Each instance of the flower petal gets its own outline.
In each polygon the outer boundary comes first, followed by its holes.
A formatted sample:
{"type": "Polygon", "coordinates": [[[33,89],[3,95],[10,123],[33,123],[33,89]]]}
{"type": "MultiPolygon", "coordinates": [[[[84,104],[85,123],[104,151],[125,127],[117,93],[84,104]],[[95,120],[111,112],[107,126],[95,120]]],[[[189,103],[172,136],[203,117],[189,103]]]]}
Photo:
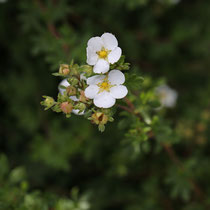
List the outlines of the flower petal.
{"type": "Polygon", "coordinates": [[[90,85],[95,85],[101,82],[102,82],[105,77],[105,75],[94,75],[96,76],[89,77],[87,80],[87,84],[90,85]]]}
{"type": "Polygon", "coordinates": [[[88,44],[87,42],[88,48],[90,47],[92,51],[96,51],[94,52],[99,51],[100,51],[103,46],[103,42],[101,38],[102,37],[91,37],[93,38],[89,39],[88,44]]]}
{"type": "Polygon", "coordinates": [[[96,85],[92,85],[88,86],[85,90],[85,96],[88,98],[92,99],[96,96],[99,91],[99,87],[96,85]]]}
{"type": "MultiPolygon", "coordinates": [[[[72,112],[73,113],[77,115],[84,115],[84,111],[83,111],[79,113],[80,110],[78,109],[73,109],[72,112]]],[[[73,100],[74,101],[79,101],[79,99],[75,96],[70,96],[69,98],[73,100]]]]}
{"type": "Polygon", "coordinates": [[[85,77],[85,73],[81,73],[80,76],[80,80],[85,80],[86,82],[87,78],[85,77]]]}
{"type": "Polygon", "coordinates": [[[116,100],[117,99],[113,98],[109,92],[105,92],[105,91],[99,94],[94,98],[94,102],[95,106],[99,107],[100,108],[109,108],[113,106],[115,104],[116,100]]]}
{"type": "Polygon", "coordinates": [[[106,60],[102,59],[99,59],[93,69],[94,74],[95,73],[100,73],[98,74],[103,73],[101,74],[108,72],[109,68],[109,64],[106,60]]]}
{"type": "Polygon", "coordinates": [[[72,112],[73,113],[77,115],[84,115],[84,111],[83,111],[79,113],[80,110],[78,109],[73,109],[72,112]]]}
{"type": "Polygon", "coordinates": [[[65,79],[61,81],[58,87],[59,92],[63,95],[63,94],[66,90],[60,87],[61,86],[69,87],[68,86],[70,85],[67,80],[68,79],[65,79]]]}
{"type": "Polygon", "coordinates": [[[125,77],[123,73],[121,71],[117,70],[113,70],[111,71],[110,71],[108,75],[108,79],[111,83],[113,85],[119,85],[124,83],[125,81],[125,77]]]}
{"type": "Polygon", "coordinates": [[[79,99],[75,96],[70,96],[69,98],[74,101],[79,101],[79,99]]]}
{"type": "Polygon", "coordinates": [[[110,93],[114,98],[119,99],[123,98],[127,95],[128,91],[126,87],[127,86],[122,85],[118,85],[116,86],[115,86],[111,88],[110,89],[110,93]]]}
{"type": "Polygon", "coordinates": [[[109,33],[105,33],[101,36],[103,43],[104,47],[109,50],[113,50],[118,46],[118,42],[116,38],[113,34],[109,33]]]}
{"type": "Polygon", "coordinates": [[[117,47],[109,53],[108,58],[109,63],[113,64],[113,63],[117,62],[120,58],[122,53],[122,51],[120,47],[117,47]]]}
{"type": "Polygon", "coordinates": [[[93,47],[87,47],[86,50],[87,54],[87,58],[86,62],[90,65],[95,65],[98,59],[98,54],[97,56],[96,50],[93,49],[93,47]]]}
{"type": "Polygon", "coordinates": [[[169,87],[170,86],[165,85],[161,85],[155,89],[156,94],[159,98],[162,106],[170,108],[173,108],[176,104],[177,99],[178,95],[178,93],[174,90],[169,87]]]}

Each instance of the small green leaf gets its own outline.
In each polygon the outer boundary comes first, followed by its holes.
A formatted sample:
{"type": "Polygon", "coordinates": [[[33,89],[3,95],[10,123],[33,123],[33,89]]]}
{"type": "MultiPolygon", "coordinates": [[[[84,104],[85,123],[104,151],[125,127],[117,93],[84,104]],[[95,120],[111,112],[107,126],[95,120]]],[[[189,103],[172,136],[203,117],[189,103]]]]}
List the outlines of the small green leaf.
{"type": "Polygon", "coordinates": [[[144,80],[144,78],[138,75],[134,74],[125,74],[126,80],[126,86],[131,89],[139,89],[141,87],[144,80]]]}
{"type": "Polygon", "coordinates": [[[53,76],[57,76],[64,77],[64,75],[56,72],[57,73],[52,73],[53,76]]]}

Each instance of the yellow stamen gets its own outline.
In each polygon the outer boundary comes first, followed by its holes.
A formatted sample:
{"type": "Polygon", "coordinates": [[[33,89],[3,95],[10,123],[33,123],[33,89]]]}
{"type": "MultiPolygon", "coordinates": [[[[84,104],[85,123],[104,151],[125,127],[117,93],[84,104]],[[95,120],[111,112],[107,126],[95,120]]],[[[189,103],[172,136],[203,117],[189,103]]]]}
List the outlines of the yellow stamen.
{"type": "Polygon", "coordinates": [[[102,82],[97,84],[100,89],[99,88],[99,93],[104,92],[102,91],[106,91],[109,92],[111,87],[113,87],[113,85],[111,85],[111,84],[106,77],[102,82]]]}
{"type": "Polygon", "coordinates": [[[100,58],[105,59],[107,58],[109,51],[107,50],[103,47],[100,52],[99,50],[97,53],[100,58]]]}
{"type": "Polygon", "coordinates": [[[110,86],[108,82],[102,82],[100,88],[105,90],[109,90],[109,86],[110,86]]]}
{"type": "Polygon", "coordinates": [[[104,50],[100,51],[99,50],[98,54],[100,58],[106,58],[108,53],[104,50]]]}

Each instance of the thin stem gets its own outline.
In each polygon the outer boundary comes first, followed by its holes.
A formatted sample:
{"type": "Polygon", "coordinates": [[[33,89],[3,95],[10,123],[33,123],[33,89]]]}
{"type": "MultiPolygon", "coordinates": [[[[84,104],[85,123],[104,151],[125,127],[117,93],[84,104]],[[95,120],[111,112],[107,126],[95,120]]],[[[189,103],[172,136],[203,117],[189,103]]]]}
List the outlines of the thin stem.
{"type": "Polygon", "coordinates": [[[129,107],[121,105],[118,104],[117,106],[122,109],[133,114],[133,109],[132,111],[129,107]]]}
{"type": "MultiPolygon", "coordinates": [[[[162,146],[165,151],[169,157],[172,162],[179,168],[183,170],[184,170],[184,167],[180,160],[171,146],[171,145],[165,143],[161,143],[162,146]]],[[[128,98],[125,98],[124,100],[128,106],[129,107],[120,105],[117,106],[122,109],[131,113],[137,117],[141,120],[143,119],[139,113],[135,113],[135,107],[132,103],[128,98]]],[[[201,200],[205,200],[205,195],[204,193],[198,185],[193,179],[188,179],[189,182],[193,188],[194,191],[197,197],[201,200]]],[[[153,134],[152,135],[153,137],[153,134]]]]}
{"type": "Polygon", "coordinates": [[[131,110],[135,110],[135,107],[131,101],[126,97],[123,99],[130,108],[131,110]]]}
{"type": "MultiPolygon", "coordinates": [[[[173,149],[170,145],[162,143],[161,144],[166,152],[167,152],[168,155],[172,161],[173,162],[181,169],[184,170],[184,166],[183,165],[175,153],[173,149]]],[[[197,197],[199,197],[199,199],[204,200],[205,196],[205,194],[204,193],[193,179],[190,179],[188,180],[189,182],[192,186],[197,197]]]]}
{"type": "MultiPolygon", "coordinates": [[[[45,23],[47,24],[48,31],[50,32],[52,36],[56,38],[57,40],[61,39],[61,35],[60,34],[57,30],[54,24],[49,22],[45,23]]],[[[47,8],[46,10],[46,8],[40,0],[34,0],[35,2],[38,6],[42,12],[42,13],[46,13],[47,8]]],[[[68,54],[69,52],[69,47],[65,44],[62,45],[62,46],[65,53],[68,54]]]]}
{"type": "MultiPolygon", "coordinates": [[[[165,151],[168,155],[172,162],[176,164],[178,168],[184,169],[184,168],[181,162],[173,149],[170,145],[163,143],[161,143],[162,146],[165,151]]],[[[143,119],[141,115],[140,114],[135,112],[135,107],[133,103],[127,98],[124,98],[125,103],[129,106],[118,105],[118,107],[136,116],[141,120],[143,119]]],[[[201,189],[194,180],[190,179],[189,178],[189,183],[191,184],[196,195],[198,197],[202,200],[204,200],[205,196],[204,192],[201,189]]],[[[49,23],[48,21],[47,26],[49,31],[56,39],[60,39],[61,37],[59,33],[53,23],[49,23]]],[[[46,9],[40,0],[34,0],[39,7],[43,12],[43,13],[46,12],[46,9]]],[[[68,47],[67,45],[63,45],[63,48],[66,53],[68,52],[68,47]]]]}

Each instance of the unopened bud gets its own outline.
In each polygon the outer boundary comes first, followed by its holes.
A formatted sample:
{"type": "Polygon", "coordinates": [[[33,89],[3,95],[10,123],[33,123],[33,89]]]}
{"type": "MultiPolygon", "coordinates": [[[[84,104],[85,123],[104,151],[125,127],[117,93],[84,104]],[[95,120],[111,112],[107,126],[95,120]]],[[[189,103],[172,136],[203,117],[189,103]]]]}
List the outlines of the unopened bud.
{"type": "Polygon", "coordinates": [[[80,71],[85,73],[85,74],[89,76],[92,75],[93,71],[93,67],[89,65],[84,65],[80,66],[80,71]]]}
{"type": "Polygon", "coordinates": [[[41,102],[41,105],[45,106],[46,108],[45,107],[46,110],[52,107],[55,103],[54,99],[52,97],[46,96],[42,96],[46,99],[45,100],[41,102]]]}
{"type": "Polygon", "coordinates": [[[98,125],[100,124],[104,124],[103,125],[107,123],[108,119],[108,116],[101,112],[97,112],[93,114],[92,114],[91,118],[94,123],[98,125]]]}
{"type": "Polygon", "coordinates": [[[84,103],[87,102],[88,99],[85,95],[84,91],[80,91],[80,95],[79,100],[80,101],[84,103]]]}
{"type": "Polygon", "coordinates": [[[80,110],[81,112],[85,110],[86,109],[86,105],[83,103],[79,103],[73,108],[80,110]]]}
{"type": "Polygon", "coordinates": [[[68,79],[68,82],[73,86],[77,85],[79,82],[79,81],[76,77],[72,77],[68,79]]]}
{"type": "Polygon", "coordinates": [[[76,88],[72,86],[68,86],[66,89],[67,95],[70,96],[75,96],[76,94],[76,88]]]}
{"type": "Polygon", "coordinates": [[[70,65],[65,64],[61,64],[59,69],[59,73],[64,75],[68,75],[70,71],[69,66],[70,65]]]}
{"type": "Polygon", "coordinates": [[[72,104],[69,102],[62,102],[60,105],[61,110],[66,114],[72,113],[71,112],[73,108],[72,104]]]}

